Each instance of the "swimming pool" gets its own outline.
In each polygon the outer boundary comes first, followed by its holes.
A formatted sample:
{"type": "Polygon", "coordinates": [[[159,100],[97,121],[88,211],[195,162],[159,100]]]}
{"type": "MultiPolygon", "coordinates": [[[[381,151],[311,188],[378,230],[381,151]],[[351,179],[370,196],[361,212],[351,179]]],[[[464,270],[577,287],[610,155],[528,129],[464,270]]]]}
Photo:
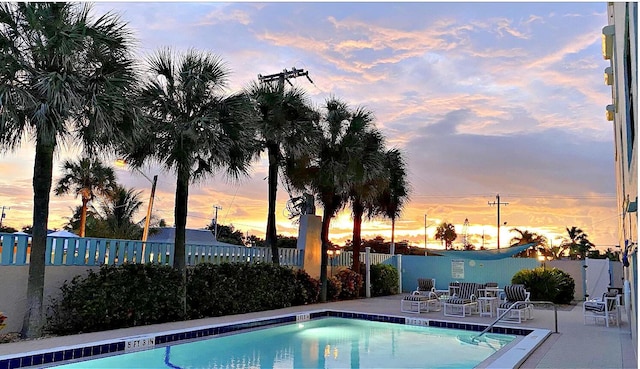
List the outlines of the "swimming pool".
{"type": "Polygon", "coordinates": [[[514,335],[490,334],[476,345],[465,344],[465,338],[475,336],[478,332],[432,327],[425,327],[374,321],[328,317],[186,343],[58,366],[59,369],[91,368],[288,368],[472,368],[515,339],[514,335]]]}
{"type": "MultiPolygon", "coordinates": [[[[294,323],[306,325],[307,321],[331,317],[390,323],[401,326],[406,325],[465,330],[471,337],[484,330],[486,325],[465,321],[453,321],[415,317],[401,316],[328,309],[319,309],[279,315],[263,315],[244,320],[226,317],[205,319],[201,322],[211,321],[211,323],[197,326],[189,324],[181,328],[166,330],[166,325],[140,327],[138,335],[131,335],[135,328],[123,329],[120,336],[117,331],[76,336],[69,340],[69,345],[51,346],[43,342],[42,348],[31,351],[22,351],[0,355],[0,369],[37,368],[48,367],[85,360],[96,359],[111,355],[125,354],[132,349],[149,348],[164,348],[168,345],[177,345],[195,340],[216,337],[220,338],[231,333],[236,333],[294,323]],[[111,337],[101,339],[101,335],[111,337]]],[[[485,336],[491,338],[493,333],[515,335],[519,337],[481,363],[478,368],[517,368],[552,332],[546,329],[495,325],[485,336]]],[[[460,342],[470,342],[470,336],[462,336],[460,342]]],[[[325,347],[318,347],[324,355],[325,347]]]]}

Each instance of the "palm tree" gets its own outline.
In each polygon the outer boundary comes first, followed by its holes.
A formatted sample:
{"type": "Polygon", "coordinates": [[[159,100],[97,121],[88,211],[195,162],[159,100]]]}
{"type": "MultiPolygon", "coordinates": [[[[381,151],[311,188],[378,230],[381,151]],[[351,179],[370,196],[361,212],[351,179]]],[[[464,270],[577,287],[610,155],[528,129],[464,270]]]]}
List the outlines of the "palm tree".
{"type": "Polygon", "coordinates": [[[329,237],[329,230],[331,219],[339,210],[343,209],[348,201],[349,191],[354,183],[361,183],[371,179],[378,170],[369,170],[377,167],[381,163],[374,160],[379,157],[376,153],[366,152],[362,145],[362,137],[373,129],[373,114],[364,108],[350,109],[347,104],[335,98],[331,98],[326,103],[325,111],[320,123],[322,134],[315,154],[295,160],[289,159],[287,163],[287,177],[293,187],[302,190],[310,188],[323,207],[323,214],[321,234],[322,245],[321,250],[321,293],[320,298],[322,302],[326,301],[327,283],[327,250],[330,244],[329,237]]]}
{"type": "Polygon", "coordinates": [[[115,14],[109,13],[96,19],[89,16],[91,6],[83,3],[0,3],[0,107],[0,147],[5,150],[16,150],[25,138],[31,136],[35,145],[34,175],[33,240],[30,259],[25,320],[21,331],[25,337],[35,337],[40,335],[42,324],[45,250],[54,157],[59,142],[82,143],[85,151],[95,154],[100,146],[107,146],[125,139],[120,133],[125,124],[130,127],[133,120],[125,119],[129,105],[130,90],[136,78],[130,53],[131,34],[115,14]]]}
{"type": "MultiPolygon", "coordinates": [[[[149,160],[154,160],[162,164],[166,170],[176,172],[175,215],[175,250],[174,267],[182,273],[183,283],[186,279],[185,238],[189,185],[195,181],[202,179],[219,169],[225,169],[230,178],[236,179],[242,174],[246,174],[258,144],[254,139],[254,132],[250,123],[250,102],[243,94],[224,96],[222,92],[227,83],[229,72],[222,60],[213,54],[191,50],[181,55],[174,55],[170,49],[163,49],[148,58],[148,74],[154,77],[144,82],[137,103],[143,111],[145,124],[143,139],[133,145],[121,148],[125,160],[135,167],[139,167],[149,160]]],[[[186,312],[186,298],[183,298],[183,307],[186,312]]]]}
{"type": "Polygon", "coordinates": [[[524,254],[528,257],[532,257],[531,252],[539,251],[544,254],[546,254],[546,246],[547,238],[534,232],[531,232],[527,230],[521,230],[517,228],[512,228],[510,231],[518,233],[518,235],[513,237],[510,241],[511,246],[524,245],[533,243],[536,246],[523,251],[521,254],[524,254]]]}
{"type": "Polygon", "coordinates": [[[63,163],[62,169],[64,173],[63,177],[58,180],[57,185],[54,191],[55,195],[59,196],[70,193],[74,193],[76,197],[81,196],[82,201],[79,231],[79,236],[84,238],[85,234],[87,208],[87,204],[97,196],[107,196],[115,190],[116,183],[115,174],[113,168],[103,165],[99,159],[83,158],[76,162],[67,160],[63,163]]]}
{"type": "Polygon", "coordinates": [[[443,222],[442,224],[438,225],[435,236],[436,239],[442,241],[445,247],[445,250],[452,248],[452,243],[457,237],[457,233],[456,233],[454,225],[450,223],[443,222]]]}
{"type": "Polygon", "coordinates": [[[401,153],[398,149],[391,149],[386,151],[384,162],[385,168],[389,180],[386,187],[381,190],[374,205],[373,213],[383,215],[391,220],[392,224],[391,245],[392,250],[395,246],[395,220],[400,215],[405,203],[408,199],[409,195],[409,185],[407,181],[407,175],[406,162],[401,153]]]}
{"type": "Polygon", "coordinates": [[[102,237],[124,239],[139,239],[142,234],[142,227],[133,222],[133,218],[142,205],[141,196],[141,191],[137,191],[132,188],[126,188],[117,184],[109,196],[102,200],[97,212],[100,218],[102,225],[101,230],[102,234],[98,237],[102,237]]]}
{"type": "Polygon", "coordinates": [[[566,228],[569,239],[562,242],[558,257],[567,250],[570,250],[570,258],[575,258],[579,255],[583,259],[584,259],[589,249],[594,246],[588,239],[588,235],[581,229],[577,227],[573,226],[570,228],[566,228]]]}
{"type": "Polygon", "coordinates": [[[359,142],[355,144],[361,147],[366,154],[371,157],[370,163],[367,165],[368,175],[358,178],[351,182],[348,195],[351,206],[353,219],[353,233],[352,237],[353,253],[353,259],[352,270],[360,273],[360,253],[362,245],[361,229],[363,214],[367,208],[370,219],[373,215],[373,207],[380,190],[389,186],[389,179],[385,172],[384,161],[385,157],[384,146],[384,139],[381,133],[376,129],[370,129],[361,133],[358,138],[359,142]]]}
{"type": "Polygon", "coordinates": [[[310,108],[303,90],[295,88],[284,90],[284,83],[255,83],[248,89],[247,93],[255,103],[258,116],[257,123],[257,131],[262,148],[266,149],[268,157],[268,212],[265,241],[267,247],[271,247],[273,264],[279,264],[279,257],[277,243],[276,216],[275,218],[278,177],[278,173],[285,157],[295,158],[309,151],[313,146],[317,137],[316,121],[318,115],[310,108]]]}

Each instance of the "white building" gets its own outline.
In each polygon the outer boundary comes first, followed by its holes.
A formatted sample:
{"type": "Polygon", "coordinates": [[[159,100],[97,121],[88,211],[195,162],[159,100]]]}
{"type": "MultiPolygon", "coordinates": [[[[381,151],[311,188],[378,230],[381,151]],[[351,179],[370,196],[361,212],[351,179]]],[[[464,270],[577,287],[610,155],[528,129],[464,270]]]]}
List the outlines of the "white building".
{"type": "Polygon", "coordinates": [[[638,218],[637,212],[638,192],[638,164],[637,160],[638,148],[638,67],[637,63],[638,43],[638,3],[634,2],[607,2],[608,24],[602,31],[602,52],[605,59],[610,61],[610,66],[605,69],[605,84],[611,86],[611,99],[606,106],[606,119],[612,122],[615,147],[615,169],[617,193],[617,209],[619,216],[619,244],[623,253],[625,288],[625,306],[630,321],[631,331],[637,358],[638,336],[637,291],[638,293],[637,268],[638,218]]]}

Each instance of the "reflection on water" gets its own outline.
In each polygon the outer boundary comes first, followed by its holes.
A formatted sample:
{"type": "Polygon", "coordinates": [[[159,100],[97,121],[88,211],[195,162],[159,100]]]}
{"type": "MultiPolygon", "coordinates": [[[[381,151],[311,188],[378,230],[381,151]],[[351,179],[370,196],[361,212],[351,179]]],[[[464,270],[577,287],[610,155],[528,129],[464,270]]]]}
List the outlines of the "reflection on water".
{"type": "Polygon", "coordinates": [[[515,336],[490,334],[471,345],[458,338],[470,332],[438,328],[409,326],[396,324],[337,318],[325,318],[298,324],[293,324],[166,347],[78,363],[67,367],[98,368],[231,368],[235,369],[250,368],[419,368],[445,367],[452,368],[473,367],[513,340],[515,336]]]}

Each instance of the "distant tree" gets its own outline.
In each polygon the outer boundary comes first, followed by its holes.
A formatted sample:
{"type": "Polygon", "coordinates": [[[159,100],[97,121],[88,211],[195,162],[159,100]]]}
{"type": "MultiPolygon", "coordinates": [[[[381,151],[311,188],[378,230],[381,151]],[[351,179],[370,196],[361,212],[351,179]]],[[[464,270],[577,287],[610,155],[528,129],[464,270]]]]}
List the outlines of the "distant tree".
{"type": "Polygon", "coordinates": [[[84,238],[85,234],[87,210],[88,203],[98,196],[106,197],[115,190],[116,186],[115,174],[113,168],[103,165],[99,159],[93,159],[85,157],[77,161],[66,160],[63,164],[62,168],[64,175],[58,181],[54,191],[57,196],[72,193],[76,196],[80,196],[82,201],[80,222],[79,227],[79,236],[84,238]]]}
{"type": "Polygon", "coordinates": [[[518,257],[536,257],[538,252],[545,254],[547,252],[546,248],[547,238],[534,232],[531,232],[527,230],[521,230],[517,228],[513,228],[509,231],[518,233],[518,235],[513,237],[510,241],[510,247],[529,244],[531,243],[536,244],[532,247],[527,249],[516,255],[518,257]]]}
{"type": "Polygon", "coordinates": [[[97,213],[100,226],[99,229],[100,234],[99,237],[136,240],[141,238],[143,230],[140,226],[133,221],[134,216],[139,210],[142,205],[141,196],[141,191],[137,191],[131,188],[127,188],[117,185],[112,193],[108,196],[101,200],[97,213]]]}
{"type": "Polygon", "coordinates": [[[245,239],[245,245],[252,247],[265,247],[265,240],[255,235],[250,235],[249,237],[245,239]]]}
{"type": "Polygon", "coordinates": [[[450,223],[443,222],[442,224],[438,225],[435,236],[436,240],[440,240],[445,247],[445,251],[452,248],[453,241],[457,238],[457,234],[455,230],[455,226],[450,223]]]}
{"type": "Polygon", "coordinates": [[[5,233],[12,233],[17,232],[17,229],[16,229],[12,227],[3,225],[3,226],[0,227],[0,232],[5,233]]]}
{"type": "Polygon", "coordinates": [[[570,228],[566,228],[568,239],[562,242],[558,253],[558,258],[564,253],[568,250],[571,259],[575,259],[579,258],[584,259],[589,250],[595,245],[589,241],[588,236],[583,230],[577,227],[573,226],[570,228]]]}
{"type": "MultiPolygon", "coordinates": [[[[238,230],[237,231],[233,225],[227,225],[217,224],[217,240],[221,242],[237,245],[245,245],[244,237],[242,231],[238,230]]],[[[214,229],[215,225],[212,221],[206,228],[215,234],[214,229]]]]}
{"type": "Polygon", "coordinates": [[[297,248],[297,237],[291,236],[286,236],[278,234],[277,237],[277,247],[280,248],[290,248],[294,249],[297,248]]]}
{"type": "MultiPolygon", "coordinates": [[[[85,237],[101,237],[102,233],[99,229],[99,221],[96,215],[96,211],[92,205],[89,205],[86,210],[85,217],[85,237]]],[[[79,205],[71,209],[73,214],[67,218],[69,220],[63,225],[63,229],[76,234],[79,234],[81,221],[83,210],[82,206],[79,205]]]]}

